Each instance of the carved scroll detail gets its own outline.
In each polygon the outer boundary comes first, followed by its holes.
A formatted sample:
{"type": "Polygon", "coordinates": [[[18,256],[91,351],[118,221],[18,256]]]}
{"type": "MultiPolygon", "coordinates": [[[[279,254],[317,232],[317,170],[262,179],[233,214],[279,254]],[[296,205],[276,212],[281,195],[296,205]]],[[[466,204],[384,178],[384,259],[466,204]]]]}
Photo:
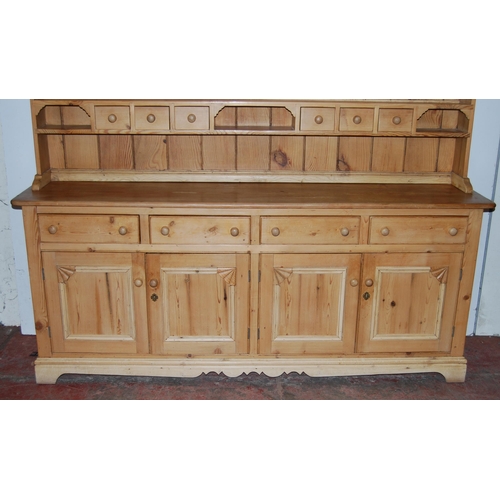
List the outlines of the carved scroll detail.
{"type": "Polygon", "coordinates": [[[433,270],[431,268],[431,275],[435,277],[441,284],[445,284],[447,283],[448,273],[448,269],[447,267],[445,268],[441,268],[433,270]]]}
{"type": "Polygon", "coordinates": [[[227,283],[231,286],[235,286],[236,284],[236,272],[235,268],[219,268],[221,269],[217,269],[217,274],[227,283]]]}
{"type": "Polygon", "coordinates": [[[284,282],[282,281],[288,280],[294,271],[291,269],[278,268],[274,268],[274,270],[275,284],[280,285],[284,282]]]}
{"type": "Polygon", "coordinates": [[[76,268],[73,266],[69,266],[71,267],[57,267],[58,277],[58,282],[64,284],[70,279],[72,275],[76,272],[76,268]]]}

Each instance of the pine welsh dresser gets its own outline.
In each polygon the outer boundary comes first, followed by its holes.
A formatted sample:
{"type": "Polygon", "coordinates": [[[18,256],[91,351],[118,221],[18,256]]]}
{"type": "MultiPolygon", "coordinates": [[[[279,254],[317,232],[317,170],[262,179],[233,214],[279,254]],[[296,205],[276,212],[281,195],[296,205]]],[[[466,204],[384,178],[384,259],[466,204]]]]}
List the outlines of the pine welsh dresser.
{"type": "Polygon", "coordinates": [[[350,101],[212,100],[31,100],[37,172],[32,185],[11,202],[23,211],[38,350],[35,370],[37,383],[54,383],[64,373],[195,377],[210,371],[232,376],[253,372],[274,376],[292,372],[321,376],[438,372],[449,382],[464,382],[466,374],[464,347],[483,212],[494,210],[494,203],[474,192],[467,176],[475,100],[354,100],[350,101]]]}

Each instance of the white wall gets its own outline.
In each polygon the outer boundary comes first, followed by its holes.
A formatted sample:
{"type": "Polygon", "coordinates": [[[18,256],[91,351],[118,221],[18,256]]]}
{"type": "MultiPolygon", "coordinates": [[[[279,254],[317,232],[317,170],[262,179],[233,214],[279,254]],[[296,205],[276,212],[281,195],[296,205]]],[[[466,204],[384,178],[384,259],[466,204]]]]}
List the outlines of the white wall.
{"type": "MultiPolygon", "coordinates": [[[[500,303],[495,294],[496,284],[500,277],[500,259],[495,258],[500,244],[500,209],[492,215],[485,213],[478,258],[475,284],[471,304],[471,311],[467,332],[482,335],[496,335],[500,333],[500,303]]],[[[36,170],[35,165],[29,103],[28,99],[0,100],[0,132],[3,136],[4,154],[4,162],[0,159],[0,184],[6,171],[8,184],[8,200],[30,186],[36,170]]],[[[469,172],[469,176],[476,191],[491,199],[495,193],[496,174],[498,167],[498,153],[500,137],[500,99],[482,99],[477,101],[469,172]]],[[[7,276],[13,272],[0,267],[0,281],[2,294],[11,297],[16,296],[15,285],[16,283],[21,327],[24,334],[34,334],[34,322],[32,310],[21,211],[10,209],[11,234],[15,258],[15,281],[7,276]]],[[[13,320],[16,324],[15,311],[13,320]]],[[[9,235],[6,231],[7,240],[9,235]]]]}
{"type": "Polygon", "coordinates": [[[0,122],[0,324],[11,326],[16,326],[20,325],[20,318],[18,304],[17,287],[15,281],[15,263],[12,239],[9,204],[9,199],[7,187],[7,180],[1,128],[0,122]]]}
{"type": "MultiPolygon", "coordinates": [[[[9,201],[23,190],[30,186],[36,171],[30,109],[30,103],[28,99],[0,99],[0,126],[2,137],[4,155],[3,156],[4,163],[0,162],[0,173],[2,169],[7,178],[7,192],[9,201]]],[[[19,316],[19,320],[14,323],[20,323],[22,333],[29,334],[35,333],[30,291],[27,260],[21,211],[9,209],[12,241],[15,259],[15,282],[17,289],[17,297],[19,316]]],[[[7,290],[3,293],[10,295],[16,292],[12,290],[7,290]]],[[[0,282],[2,284],[4,276],[0,276],[0,282]]],[[[13,285],[14,280],[10,279],[13,285]]]]}

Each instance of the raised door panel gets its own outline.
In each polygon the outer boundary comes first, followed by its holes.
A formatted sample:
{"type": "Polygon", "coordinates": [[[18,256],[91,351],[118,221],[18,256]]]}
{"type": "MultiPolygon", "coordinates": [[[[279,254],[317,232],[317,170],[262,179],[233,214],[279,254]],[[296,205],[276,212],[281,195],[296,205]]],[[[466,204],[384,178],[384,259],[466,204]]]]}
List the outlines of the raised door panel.
{"type": "Polygon", "coordinates": [[[357,315],[357,308],[359,291],[360,255],[279,255],[267,254],[262,256],[261,265],[260,328],[260,354],[288,354],[295,355],[349,353],[353,353],[357,315]]]}
{"type": "Polygon", "coordinates": [[[450,352],[460,277],[462,254],[451,254],[377,254],[365,255],[361,293],[359,335],[357,350],[364,353],[377,352],[397,352],[401,353],[420,352],[450,352]]]}
{"type": "Polygon", "coordinates": [[[47,252],[43,254],[43,262],[48,311],[53,351],[57,353],[110,353],[123,354],[148,353],[148,345],[145,288],[144,254],[115,254],[47,252]]]}
{"type": "Polygon", "coordinates": [[[240,354],[248,352],[248,340],[249,314],[248,304],[249,292],[249,258],[247,254],[209,255],[152,254],[147,256],[148,301],[153,353],[189,356],[200,355],[217,355],[240,354]]]}

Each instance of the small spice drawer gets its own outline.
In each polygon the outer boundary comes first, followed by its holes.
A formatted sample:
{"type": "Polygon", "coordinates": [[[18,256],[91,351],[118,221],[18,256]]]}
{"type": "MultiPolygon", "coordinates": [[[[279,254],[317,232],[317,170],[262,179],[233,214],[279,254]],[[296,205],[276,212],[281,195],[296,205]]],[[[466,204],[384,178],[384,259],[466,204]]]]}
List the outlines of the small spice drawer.
{"type": "Polygon", "coordinates": [[[135,120],[135,128],[138,130],[169,130],[170,126],[170,111],[168,106],[137,106],[134,108],[135,120]]]}
{"type": "Polygon", "coordinates": [[[205,130],[209,129],[209,107],[177,106],[175,109],[175,130],[205,130]]]}
{"type": "Polygon", "coordinates": [[[129,106],[95,106],[95,126],[97,130],[130,130],[131,126],[130,114],[130,110],[129,106]]]}
{"type": "Polygon", "coordinates": [[[369,132],[373,131],[374,113],[374,109],[370,108],[341,108],[340,113],[340,131],[350,131],[369,132]]]}
{"type": "Polygon", "coordinates": [[[369,244],[403,244],[407,245],[412,244],[463,244],[466,240],[467,217],[406,217],[402,216],[390,217],[381,217],[375,216],[370,219],[369,240],[369,244]]]}
{"type": "Polygon", "coordinates": [[[39,220],[40,236],[41,242],[82,243],[102,243],[106,244],[117,243],[140,243],[140,237],[139,220],[138,216],[120,215],[72,215],[50,214],[39,214],[39,220]]]}
{"type": "Polygon", "coordinates": [[[301,114],[300,129],[306,131],[313,131],[317,130],[324,131],[333,131],[335,127],[335,108],[305,107],[301,109],[301,114]]]}
{"type": "Polygon", "coordinates": [[[412,132],[413,109],[380,109],[379,114],[378,131],[385,132],[412,132]]]}
{"type": "Polygon", "coordinates": [[[322,217],[318,216],[310,217],[302,217],[262,217],[261,222],[261,240],[262,244],[357,244],[359,241],[359,217],[340,217],[330,216],[322,217]]]}
{"type": "Polygon", "coordinates": [[[222,217],[188,216],[152,216],[150,219],[150,238],[152,244],[250,244],[250,218],[246,217],[222,217]]]}

